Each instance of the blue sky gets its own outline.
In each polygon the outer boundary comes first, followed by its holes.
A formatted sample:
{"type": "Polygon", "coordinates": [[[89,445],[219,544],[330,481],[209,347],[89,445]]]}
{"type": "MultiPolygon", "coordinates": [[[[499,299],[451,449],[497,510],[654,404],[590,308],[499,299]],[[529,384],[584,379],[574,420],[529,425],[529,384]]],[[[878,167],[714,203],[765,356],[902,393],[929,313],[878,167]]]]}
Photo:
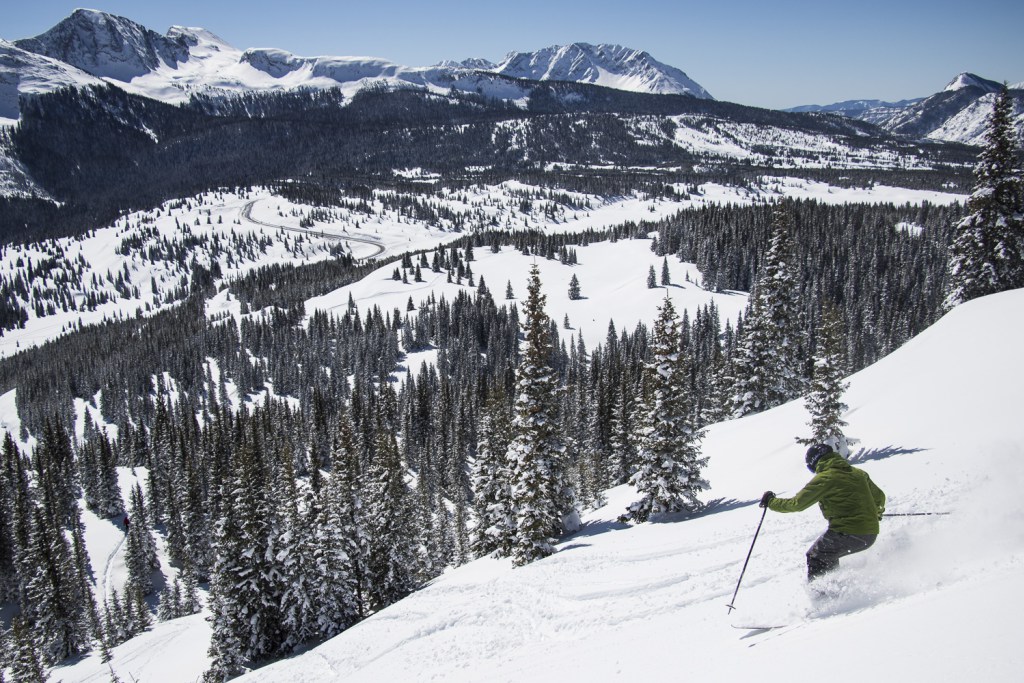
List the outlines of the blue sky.
{"type": "Polygon", "coordinates": [[[481,56],[498,62],[508,51],[526,51],[569,42],[615,43],[647,51],[656,59],[681,69],[718,99],[772,108],[864,98],[893,100],[931,95],[963,71],[1013,84],[1024,80],[1024,3],[1018,0],[951,2],[944,0],[858,0],[854,2],[787,0],[704,0],[593,0],[589,2],[525,0],[498,3],[458,0],[323,1],[301,0],[246,1],[180,0],[141,3],[136,0],[110,0],[93,5],[55,0],[13,0],[4,8],[0,37],[10,40],[38,35],[82,5],[125,16],[161,33],[172,25],[198,26],[211,30],[236,47],[276,47],[301,55],[371,55],[414,67],[446,60],[481,56]]]}

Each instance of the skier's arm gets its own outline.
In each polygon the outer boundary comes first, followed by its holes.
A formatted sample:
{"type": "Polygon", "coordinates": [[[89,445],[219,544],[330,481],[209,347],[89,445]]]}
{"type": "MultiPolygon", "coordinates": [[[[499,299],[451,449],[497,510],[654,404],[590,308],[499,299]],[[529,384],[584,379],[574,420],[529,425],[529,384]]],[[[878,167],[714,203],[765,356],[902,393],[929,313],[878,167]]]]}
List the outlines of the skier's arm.
{"type": "Polygon", "coordinates": [[[803,511],[820,500],[823,494],[826,483],[824,477],[820,474],[812,478],[810,482],[794,496],[790,498],[775,497],[768,503],[768,508],[776,512],[786,513],[803,511]]]}
{"type": "Polygon", "coordinates": [[[872,496],[877,507],[878,518],[881,519],[885,510],[886,497],[883,491],[868,477],[869,488],[872,496]]]}

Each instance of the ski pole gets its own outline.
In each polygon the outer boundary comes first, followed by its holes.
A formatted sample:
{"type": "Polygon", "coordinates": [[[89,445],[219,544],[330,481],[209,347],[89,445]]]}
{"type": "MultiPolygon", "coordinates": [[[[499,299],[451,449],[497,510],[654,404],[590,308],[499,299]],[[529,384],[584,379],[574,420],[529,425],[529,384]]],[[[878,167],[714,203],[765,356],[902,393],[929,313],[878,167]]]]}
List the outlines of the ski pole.
{"type": "Polygon", "coordinates": [[[882,517],[900,517],[923,516],[940,516],[949,515],[952,513],[946,512],[917,512],[915,513],[884,513],[882,517]]]}
{"type": "Polygon", "coordinates": [[[730,614],[733,609],[735,609],[734,604],[737,595],[750,558],[766,514],[768,509],[766,505],[764,511],[758,525],[752,542],[745,561],[731,601],[727,606],[730,614]]]}

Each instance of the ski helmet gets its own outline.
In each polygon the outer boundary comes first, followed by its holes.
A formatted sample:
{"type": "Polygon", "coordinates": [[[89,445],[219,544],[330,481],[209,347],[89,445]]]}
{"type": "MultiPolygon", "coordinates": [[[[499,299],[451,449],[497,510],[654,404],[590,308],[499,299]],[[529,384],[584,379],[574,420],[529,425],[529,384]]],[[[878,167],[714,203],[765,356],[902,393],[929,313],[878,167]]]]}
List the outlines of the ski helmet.
{"type": "Polygon", "coordinates": [[[805,457],[805,462],[808,468],[812,473],[816,471],[816,466],[820,459],[832,452],[832,448],[826,444],[821,443],[811,446],[807,451],[805,457]]]}

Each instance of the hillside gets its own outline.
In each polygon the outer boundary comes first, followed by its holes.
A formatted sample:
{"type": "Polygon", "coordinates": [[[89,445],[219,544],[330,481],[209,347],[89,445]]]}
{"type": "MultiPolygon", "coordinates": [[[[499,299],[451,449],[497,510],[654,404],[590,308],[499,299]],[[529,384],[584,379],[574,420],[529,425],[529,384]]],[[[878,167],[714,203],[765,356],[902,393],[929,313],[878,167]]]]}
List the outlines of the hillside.
{"type": "MultiPolygon", "coordinates": [[[[708,680],[788,680],[800,670],[831,670],[831,680],[962,680],[972,675],[995,681],[1014,681],[1024,658],[1015,646],[1014,607],[1022,597],[1017,578],[1024,563],[1024,508],[1013,486],[1021,479],[1024,442],[1015,423],[1024,405],[1012,382],[991,382],[993,376],[1018,377],[1024,369],[1015,341],[1024,329],[1024,291],[1016,290],[962,305],[893,354],[850,378],[846,434],[859,439],[850,456],[887,492],[889,513],[948,512],[948,516],[887,518],[875,548],[845,561],[837,577],[847,586],[841,598],[813,605],[803,588],[803,552],[824,526],[816,510],[785,516],[769,513],[731,616],[726,609],[760,514],[755,502],[766,487],[784,495],[794,493],[808,477],[793,437],[804,433],[807,415],[798,401],[755,416],[711,426],[703,447],[709,463],[708,510],[690,519],[678,516],[631,528],[613,521],[632,497],[626,486],[607,492],[607,505],[587,514],[583,530],[562,542],[554,556],[514,570],[506,561],[482,559],[446,573],[425,588],[314,649],[256,671],[241,680],[440,680],[547,681],[688,676],[708,680]],[[842,670],[834,670],[837,645],[873,655],[844,659],[842,670]],[[739,631],[732,626],[770,621],[786,627],[766,632],[739,631]]],[[[197,616],[160,624],[144,636],[114,649],[112,667],[122,679],[192,681],[203,671],[205,623],[197,616]]],[[[107,681],[110,671],[94,655],[75,665],[55,669],[55,680],[107,681]]]]}
{"type": "Polygon", "coordinates": [[[799,402],[711,429],[703,447],[710,460],[710,511],[692,520],[676,519],[628,530],[611,521],[630,498],[626,491],[610,491],[608,506],[591,514],[582,533],[563,542],[556,556],[516,571],[500,561],[482,560],[446,575],[413,597],[309,653],[253,673],[250,680],[482,680],[593,680],[615,675],[633,678],[673,676],[682,671],[703,680],[788,679],[798,670],[832,670],[832,680],[862,680],[883,671],[885,679],[957,680],[980,675],[989,680],[1013,680],[1024,660],[1014,643],[1011,606],[1023,597],[1016,578],[1024,565],[1024,508],[1014,487],[1021,479],[1024,442],[1014,424],[1024,404],[1011,383],[989,383],[992,375],[1021,376],[1024,367],[1012,339],[1024,329],[1024,292],[1017,290],[962,306],[893,355],[851,378],[847,433],[861,440],[851,456],[887,491],[890,512],[949,511],[949,518],[888,518],[875,548],[845,562],[841,575],[849,590],[833,604],[811,607],[802,588],[803,551],[824,526],[816,511],[768,518],[731,618],[725,609],[760,511],[753,504],[765,487],[792,494],[807,478],[800,449],[791,439],[804,431],[805,412],[799,402]],[[791,630],[752,636],[729,626],[769,619],[792,625],[791,630]],[[856,652],[873,652],[872,657],[846,659],[841,672],[833,670],[836,641],[856,652]]]}

